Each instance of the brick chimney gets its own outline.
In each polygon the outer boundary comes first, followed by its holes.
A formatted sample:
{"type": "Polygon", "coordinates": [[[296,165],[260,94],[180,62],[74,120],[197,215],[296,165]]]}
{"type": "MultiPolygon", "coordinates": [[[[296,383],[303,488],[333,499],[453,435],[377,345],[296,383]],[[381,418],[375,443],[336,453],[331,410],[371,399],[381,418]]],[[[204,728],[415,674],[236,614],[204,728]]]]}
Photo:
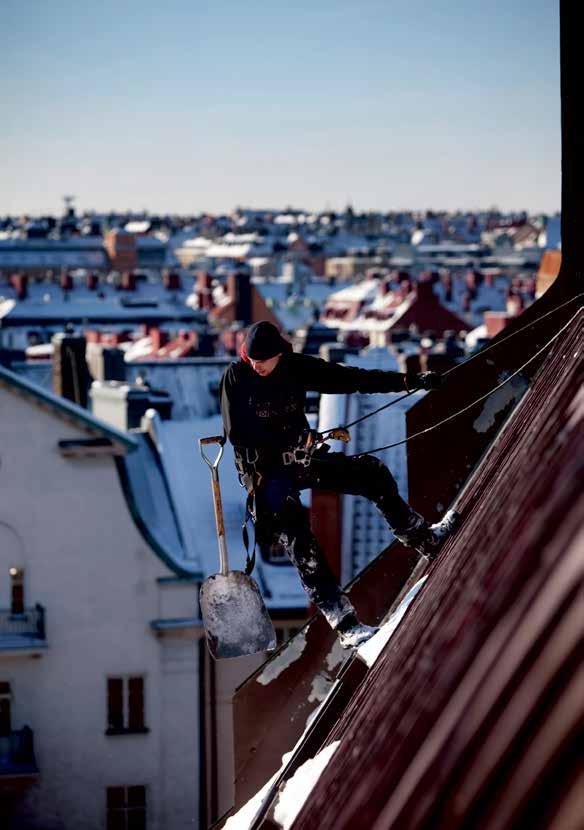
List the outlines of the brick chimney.
{"type": "Polygon", "coordinates": [[[15,290],[18,300],[24,300],[28,295],[28,275],[16,273],[10,276],[10,282],[15,290]]]}
{"type": "Polygon", "coordinates": [[[73,280],[71,275],[66,269],[62,269],[60,275],[60,286],[63,291],[69,291],[73,289],[73,280]]]}
{"type": "Polygon", "coordinates": [[[136,277],[134,271],[123,271],[121,281],[118,286],[118,290],[135,291],[136,287],[136,277]]]}
{"type": "Polygon", "coordinates": [[[112,269],[121,272],[137,268],[138,264],[136,241],[133,235],[117,229],[106,232],[104,236],[104,247],[109,257],[112,269]]]}
{"type": "Polygon", "coordinates": [[[196,286],[196,293],[198,300],[198,306],[200,309],[209,310],[213,307],[212,286],[212,277],[208,272],[202,271],[198,271],[196,277],[197,277],[196,286]]]}
{"type": "Polygon", "coordinates": [[[156,352],[165,345],[168,341],[168,334],[165,332],[160,330],[160,328],[156,326],[150,326],[148,329],[148,335],[151,339],[152,347],[152,351],[156,352]]]}

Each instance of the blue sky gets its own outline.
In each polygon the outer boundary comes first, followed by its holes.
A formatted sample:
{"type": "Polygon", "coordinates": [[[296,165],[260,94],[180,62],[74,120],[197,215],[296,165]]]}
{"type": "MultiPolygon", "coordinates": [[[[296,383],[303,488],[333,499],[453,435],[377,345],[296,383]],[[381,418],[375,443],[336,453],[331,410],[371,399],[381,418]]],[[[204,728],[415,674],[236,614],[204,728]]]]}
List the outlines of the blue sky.
{"type": "Polygon", "coordinates": [[[130,0],[101,0],[97,3],[62,0],[3,0],[1,13],[0,214],[62,212],[62,194],[75,194],[79,210],[142,209],[164,212],[229,211],[236,206],[341,209],[350,201],[356,209],[480,209],[496,205],[504,210],[557,211],[560,205],[559,3],[555,0],[492,0],[489,4],[458,0],[360,0],[298,0],[294,3],[233,0],[171,0],[155,4],[130,0]]]}

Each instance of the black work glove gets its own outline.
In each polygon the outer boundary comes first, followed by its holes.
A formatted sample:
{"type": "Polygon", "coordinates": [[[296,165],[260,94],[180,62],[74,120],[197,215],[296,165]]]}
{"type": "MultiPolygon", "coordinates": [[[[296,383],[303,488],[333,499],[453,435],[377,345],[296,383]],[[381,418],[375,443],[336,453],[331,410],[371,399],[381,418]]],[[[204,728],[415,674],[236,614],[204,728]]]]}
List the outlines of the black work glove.
{"type": "Polygon", "coordinates": [[[423,389],[429,391],[435,390],[441,387],[443,382],[443,379],[441,375],[435,372],[425,372],[423,373],[407,373],[405,377],[405,386],[408,391],[412,391],[416,389],[423,389]]]}

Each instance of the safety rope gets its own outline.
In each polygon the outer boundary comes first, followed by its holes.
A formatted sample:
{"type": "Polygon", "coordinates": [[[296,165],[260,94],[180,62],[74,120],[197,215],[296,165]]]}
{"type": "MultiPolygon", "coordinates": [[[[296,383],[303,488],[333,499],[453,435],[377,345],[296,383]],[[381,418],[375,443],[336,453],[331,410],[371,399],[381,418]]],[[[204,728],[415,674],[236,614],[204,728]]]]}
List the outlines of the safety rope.
{"type": "MultiPolygon", "coordinates": [[[[441,375],[445,377],[478,357],[482,357],[492,349],[497,347],[530,328],[533,327],[543,320],[580,298],[584,297],[584,292],[576,295],[569,300],[554,308],[524,326],[491,344],[452,367],[441,375]]],[[[418,390],[412,390],[401,396],[393,399],[387,403],[347,424],[326,430],[319,434],[326,439],[327,434],[332,437],[331,433],[338,431],[346,430],[390,407],[397,404],[418,390]]]]}
{"type": "Polygon", "coordinates": [[[389,449],[407,443],[412,440],[430,432],[465,413],[503,387],[521,372],[532,362],[537,358],[567,329],[578,315],[582,309],[580,307],[565,325],[533,355],[514,372],[497,386],[468,405],[438,422],[399,441],[380,447],[363,452],[348,455],[348,457],[359,457],[389,449]]]}

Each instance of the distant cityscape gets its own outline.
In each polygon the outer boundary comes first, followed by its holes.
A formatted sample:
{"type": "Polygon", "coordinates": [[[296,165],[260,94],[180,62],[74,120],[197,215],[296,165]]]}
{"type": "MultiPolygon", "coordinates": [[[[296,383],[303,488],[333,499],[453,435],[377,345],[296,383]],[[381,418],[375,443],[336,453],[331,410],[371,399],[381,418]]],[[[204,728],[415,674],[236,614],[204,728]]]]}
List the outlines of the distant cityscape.
{"type": "Polygon", "coordinates": [[[545,251],[560,251],[560,216],[504,214],[495,210],[473,213],[419,212],[357,213],[349,206],[342,212],[306,213],[296,209],[260,210],[238,208],[228,215],[166,216],[76,213],[73,197],[66,197],[63,215],[38,218],[8,217],[0,218],[0,348],[26,350],[30,359],[46,354],[51,336],[67,324],[70,331],[86,332],[88,341],[120,346],[128,362],[145,355],[168,357],[236,353],[237,330],[262,315],[275,321],[291,337],[339,341],[350,347],[378,346],[424,333],[416,322],[397,314],[406,298],[429,281],[437,301],[457,317],[447,329],[428,325],[426,343],[454,329],[471,348],[503,326],[505,315],[515,315],[535,298],[537,274],[545,251]]]}

